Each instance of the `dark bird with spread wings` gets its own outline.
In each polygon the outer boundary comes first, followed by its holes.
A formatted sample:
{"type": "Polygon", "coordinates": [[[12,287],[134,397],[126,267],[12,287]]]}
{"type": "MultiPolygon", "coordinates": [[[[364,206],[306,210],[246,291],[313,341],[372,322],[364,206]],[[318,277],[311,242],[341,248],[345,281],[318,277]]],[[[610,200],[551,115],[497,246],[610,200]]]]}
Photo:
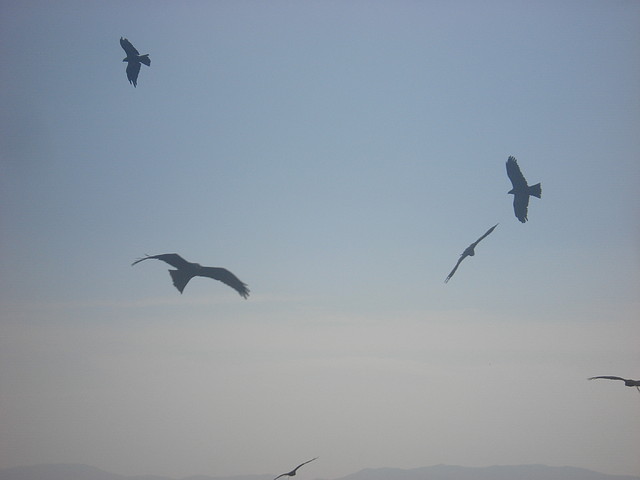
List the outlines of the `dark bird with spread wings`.
{"type": "Polygon", "coordinates": [[[587,380],[600,379],[602,379],[619,380],[624,382],[625,386],[633,387],[635,386],[638,390],[640,393],[640,380],[637,380],[627,379],[615,376],[594,376],[596,377],[591,377],[587,380]]]}
{"type": "Polygon", "coordinates": [[[137,86],[137,80],[142,63],[150,67],[150,61],[149,54],[140,55],[136,48],[125,38],[120,37],[120,44],[126,53],[127,56],[122,61],[128,63],[126,70],[127,77],[130,83],[135,87],[137,86]]]}
{"type": "Polygon", "coordinates": [[[445,283],[447,283],[455,273],[462,261],[468,256],[474,256],[475,252],[474,250],[477,245],[481,241],[490,234],[491,234],[498,224],[497,224],[492,227],[477,240],[466,248],[460,256],[454,268],[445,279],[445,283]]]}
{"type": "Polygon", "coordinates": [[[506,169],[513,188],[507,193],[514,195],[513,205],[515,214],[519,221],[523,223],[527,222],[528,205],[530,196],[541,198],[541,183],[535,185],[529,186],[518,165],[515,157],[510,156],[506,163],[506,169]]]}
{"type": "Polygon", "coordinates": [[[304,465],[311,462],[315,460],[320,457],[316,457],[299,465],[294,469],[288,473],[284,473],[274,478],[276,479],[273,480],[276,480],[284,476],[289,476],[291,477],[296,475],[298,469],[304,465]]]}
{"type": "Polygon", "coordinates": [[[225,268],[217,267],[205,267],[198,264],[187,261],[176,253],[155,255],[153,256],[148,255],[133,262],[132,266],[144,260],[151,259],[156,259],[161,260],[176,268],[178,270],[169,270],[174,286],[182,293],[188,282],[195,276],[206,277],[220,281],[234,289],[245,299],[249,296],[249,290],[246,284],[239,280],[235,275],[225,268]]]}

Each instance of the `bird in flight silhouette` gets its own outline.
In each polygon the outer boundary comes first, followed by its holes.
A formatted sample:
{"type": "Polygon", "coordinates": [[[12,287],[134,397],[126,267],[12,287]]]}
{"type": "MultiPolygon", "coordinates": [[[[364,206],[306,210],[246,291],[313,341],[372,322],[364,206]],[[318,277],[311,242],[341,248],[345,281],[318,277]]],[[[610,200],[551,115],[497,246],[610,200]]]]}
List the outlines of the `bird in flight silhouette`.
{"type": "Polygon", "coordinates": [[[291,477],[296,475],[298,469],[304,465],[311,462],[315,460],[320,457],[316,457],[299,465],[294,469],[288,473],[284,473],[274,478],[276,479],[273,480],[276,480],[284,476],[289,476],[291,477]]]}
{"type": "Polygon", "coordinates": [[[127,77],[130,83],[135,87],[137,86],[137,80],[142,63],[150,67],[150,61],[149,54],[140,55],[136,48],[125,38],[120,37],[120,46],[125,50],[127,56],[122,61],[128,63],[126,70],[127,77]]]}
{"type": "Polygon", "coordinates": [[[638,390],[640,393],[640,380],[637,380],[627,379],[615,376],[594,376],[596,377],[591,377],[587,380],[600,379],[604,379],[617,380],[624,381],[625,386],[633,387],[635,386],[638,390]]]}
{"type": "Polygon", "coordinates": [[[520,169],[514,156],[510,156],[506,163],[507,174],[512,184],[512,189],[507,194],[514,194],[514,199],[513,204],[515,215],[520,222],[524,223],[528,220],[527,215],[528,211],[529,197],[534,196],[541,199],[541,183],[535,185],[529,186],[520,169]]]}
{"type": "Polygon", "coordinates": [[[144,260],[151,259],[156,259],[161,260],[176,268],[178,270],[169,270],[174,286],[182,293],[188,282],[195,276],[206,277],[214,279],[222,282],[234,289],[245,299],[249,296],[249,290],[246,284],[239,280],[235,275],[225,268],[217,267],[205,267],[196,263],[188,262],[179,255],[174,253],[149,256],[150,254],[133,262],[132,266],[144,260]]]}
{"type": "Polygon", "coordinates": [[[462,261],[468,256],[474,256],[475,252],[474,250],[478,243],[490,234],[491,234],[498,224],[497,224],[492,227],[477,240],[466,248],[460,256],[454,268],[445,279],[445,283],[447,283],[455,273],[462,261]]]}

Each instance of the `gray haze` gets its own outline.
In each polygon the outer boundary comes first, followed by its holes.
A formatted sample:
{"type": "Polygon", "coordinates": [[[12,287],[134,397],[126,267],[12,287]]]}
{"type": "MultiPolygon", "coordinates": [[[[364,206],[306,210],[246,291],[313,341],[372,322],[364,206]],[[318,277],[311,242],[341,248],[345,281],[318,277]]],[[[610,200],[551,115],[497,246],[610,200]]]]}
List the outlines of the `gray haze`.
{"type": "Polygon", "coordinates": [[[640,475],[640,394],[620,382],[586,379],[600,374],[640,379],[640,231],[638,193],[640,169],[640,2],[631,0],[461,0],[270,0],[167,1],[19,0],[0,4],[0,467],[56,463],[83,463],[122,475],[221,476],[283,472],[312,457],[321,459],[301,469],[296,480],[342,477],[365,467],[447,465],[569,465],[612,474],[640,475]],[[250,298],[211,278],[193,278],[181,295],[172,285],[168,265],[156,260],[130,267],[137,257],[173,252],[207,266],[223,266],[249,285],[250,298]],[[542,199],[531,198],[526,224],[515,219],[505,161],[513,154],[530,184],[542,182],[542,199]],[[135,89],[127,79],[121,36],[152,60],[140,70],[135,89]],[[442,282],[466,247],[496,222],[498,226],[461,265],[448,285],[442,282]]]}
{"type": "MultiPolygon", "coordinates": [[[[640,480],[640,477],[611,475],[573,467],[552,467],[540,465],[503,466],[477,467],[464,467],[444,465],[433,466],[410,469],[388,468],[365,469],[334,480],[505,480],[636,480],[640,480]]],[[[169,477],[159,476],[122,476],[89,466],[76,464],[56,464],[54,465],[40,465],[0,470],[0,480],[65,480],[175,480],[169,477]]],[[[274,474],[242,475],[226,477],[194,476],[185,477],[181,480],[272,480],[274,474]]],[[[304,478],[316,478],[308,475],[304,478]]]]}

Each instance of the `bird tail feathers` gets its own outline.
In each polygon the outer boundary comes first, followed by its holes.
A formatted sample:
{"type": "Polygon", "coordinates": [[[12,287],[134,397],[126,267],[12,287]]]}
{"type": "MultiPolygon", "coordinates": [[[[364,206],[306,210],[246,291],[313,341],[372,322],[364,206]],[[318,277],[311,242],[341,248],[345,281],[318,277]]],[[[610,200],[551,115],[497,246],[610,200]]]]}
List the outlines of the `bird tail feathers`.
{"type": "Polygon", "coordinates": [[[142,63],[143,63],[147,66],[150,66],[150,61],[149,54],[146,54],[138,56],[138,60],[142,63]]]}
{"type": "Polygon", "coordinates": [[[538,198],[541,198],[541,185],[539,182],[538,184],[530,186],[529,189],[529,194],[538,198]]]}
{"type": "Polygon", "coordinates": [[[182,270],[169,270],[174,286],[182,293],[187,284],[193,276],[193,275],[182,270]]]}

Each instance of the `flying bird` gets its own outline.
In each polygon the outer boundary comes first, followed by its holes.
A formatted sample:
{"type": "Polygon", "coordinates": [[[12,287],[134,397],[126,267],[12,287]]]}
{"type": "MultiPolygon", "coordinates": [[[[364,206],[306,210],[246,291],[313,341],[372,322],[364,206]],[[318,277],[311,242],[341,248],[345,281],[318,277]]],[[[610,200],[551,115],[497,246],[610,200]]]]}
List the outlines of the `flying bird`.
{"type": "Polygon", "coordinates": [[[174,286],[182,293],[188,282],[195,276],[206,277],[220,281],[234,289],[245,299],[249,296],[249,290],[246,284],[239,280],[235,275],[225,268],[217,267],[205,267],[196,263],[188,262],[179,255],[174,253],[149,256],[150,254],[133,262],[132,266],[144,260],[151,259],[156,259],[161,260],[176,268],[178,270],[169,270],[174,286]]]}
{"type": "Polygon", "coordinates": [[[474,250],[477,245],[481,241],[490,234],[491,234],[498,224],[497,224],[492,227],[477,240],[466,248],[460,256],[454,268],[445,279],[445,283],[447,283],[455,273],[462,261],[468,256],[474,256],[475,252],[474,250]]]}
{"type": "Polygon", "coordinates": [[[627,379],[615,376],[594,376],[596,377],[591,377],[587,380],[599,379],[603,379],[618,380],[624,381],[625,386],[633,387],[635,386],[638,390],[640,393],[640,380],[637,380],[627,379]]]}
{"type": "Polygon", "coordinates": [[[142,63],[150,67],[150,61],[149,54],[140,55],[137,49],[125,38],[121,37],[120,40],[120,44],[126,53],[127,56],[122,61],[128,63],[126,70],[127,77],[130,83],[135,87],[137,86],[137,80],[142,63]]]}
{"type": "Polygon", "coordinates": [[[530,195],[541,199],[541,183],[535,185],[529,186],[518,165],[515,157],[510,156],[506,163],[507,174],[512,184],[512,189],[507,193],[515,195],[513,203],[515,215],[521,223],[527,222],[527,214],[530,195]]]}
{"type": "Polygon", "coordinates": [[[284,476],[289,476],[291,477],[296,475],[298,469],[304,465],[311,462],[315,460],[320,457],[316,457],[299,465],[294,469],[288,473],[284,473],[276,477],[274,480],[276,480],[284,476]]]}

